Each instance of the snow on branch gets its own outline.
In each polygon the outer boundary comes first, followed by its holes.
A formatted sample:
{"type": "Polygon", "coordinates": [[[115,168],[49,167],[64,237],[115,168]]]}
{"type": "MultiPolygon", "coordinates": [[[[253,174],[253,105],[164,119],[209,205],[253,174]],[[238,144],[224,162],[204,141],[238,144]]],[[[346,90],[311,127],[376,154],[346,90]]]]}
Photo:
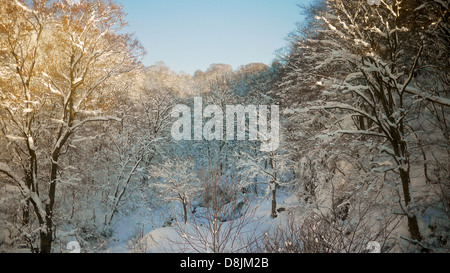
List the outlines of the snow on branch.
{"type": "Polygon", "coordinates": [[[368,118],[373,121],[373,122],[378,123],[378,119],[372,115],[363,110],[347,104],[339,103],[327,103],[329,104],[323,106],[315,107],[310,108],[310,110],[314,110],[333,109],[340,109],[347,110],[358,113],[368,118]]]}
{"type": "Polygon", "coordinates": [[[36,14],[36,11],[33,10],[29,8],[25,5],[24,5],[17,0],[15,0],[15,4],[20,7],[20,8],[26,12],[36,14]]]}
{"type": "Polygon", "coordinates": [[[0,163],[0,173],[4,173],[5,174],[16,182],[20,188],[22,193],[25,197],[30,198],[36,209],[39,215],[37,216],[41,218],[41,219],[45,219],[46,214],[42,201],[36,192],[31,191],[29,187],[27,187],[25,183],[21,177],[12,171],[10,167],[4,163],[0,163]]]}
{"type": "Polygon", "coordinates": [[[439,104],[447,106],[450,106],[450,99],[434,95],[431,94],[426,92],[421,91],[413,87],[406,87],[405,90],[405,92],[412,94],[429,101],[439,104]]]}
{"type": "Polygon", "coordinates": [[[76,130],[77,128],[82,126],[87,123],[92,122],[109,121],[116,121],[121,122],[122,120],[122,119],[115,117],[105,116],[107,117],[94,117],[88,118],[82,121],[76,123],[69,129],[72,131],[76,130]]]}
{"type": "MultiPolygon", "coordinates": [[[[0,163],[0,173],[4,173],[5,174],[9,177],[13,179],[14,181],[20,185],[22,183],[23,183],[22,179],[16,174],[11,170],[9,166],[3,163],[0,163]]],[[[23,184],[24,186],[26,185],[24,184],[23,184]]]]}
{"type": "Polygon", "coordinates": [[[342,134],[363,135],[374,136],[379,137],[386,138],[386,135],[384,134],[374,132],[363,130],[339,130],[328,134],[329,135],[333,135],[337,133],[342,134]]]}

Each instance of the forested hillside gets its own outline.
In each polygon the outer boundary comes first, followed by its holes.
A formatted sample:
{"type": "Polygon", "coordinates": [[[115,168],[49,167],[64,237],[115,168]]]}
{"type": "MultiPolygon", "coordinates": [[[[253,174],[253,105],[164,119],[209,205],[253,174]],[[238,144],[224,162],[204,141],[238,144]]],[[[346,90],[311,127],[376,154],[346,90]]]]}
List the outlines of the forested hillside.
{"type": "Polygon", "coordinates": [[[125,33],[126,14],[119,2],[105,0],[74,1],[64,0],[0,0],[0,252],[70,252],[75,241],[83,252],[273,252],[277,253],[424,252],[449,252],[450,218],[450,37],[448,0],[369,1],[365,0],[318,0],[297,10],[307,18],[287,37],[287,45],[270,64],[252,63],[236,68],[219,62],[192,74],[176,73],[163,63],[146,66],[141,61],[147,52],[133,34],[125,33]],[[204,124],[175,127],[181,120],[174,110],[181,106],[204,124]],[[245,106],[246,116],[225,115],[231,106],[245,106]],[[181,127],[186,134],[178,140],[174,135],[181,127]],[[246,126],[242,140],[239,134],[239,124],[246,126]],[[260,123],[253,128],[252,119],[260,123]]]}

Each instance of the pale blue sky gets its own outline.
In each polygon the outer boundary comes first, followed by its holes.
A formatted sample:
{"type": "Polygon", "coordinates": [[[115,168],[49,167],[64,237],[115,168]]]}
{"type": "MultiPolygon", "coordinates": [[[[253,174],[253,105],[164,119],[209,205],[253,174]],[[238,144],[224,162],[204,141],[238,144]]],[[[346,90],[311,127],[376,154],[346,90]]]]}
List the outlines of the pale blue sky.
{"type": "Polygon", "coordinates": [[[276,50],[286,45],[285,39],[288,33],[295,29],[295,23],[302,20],[299,9],[295,4],[306,4],[311,0],[119,0],[124,6],[125,10],[128,14],[127,19],[129,23],[128,32],[134,32],[147,50],[147,55],[144,60],[144,65],[151,65],[159,61],[163,61],[173,70],[177,72],[184,71],[192,74],[198,69],[204,70],[212,63],[222,63],[231,64],[233,68],[253,62],[262,62],[268,64],[274,59],[276,50]]]}

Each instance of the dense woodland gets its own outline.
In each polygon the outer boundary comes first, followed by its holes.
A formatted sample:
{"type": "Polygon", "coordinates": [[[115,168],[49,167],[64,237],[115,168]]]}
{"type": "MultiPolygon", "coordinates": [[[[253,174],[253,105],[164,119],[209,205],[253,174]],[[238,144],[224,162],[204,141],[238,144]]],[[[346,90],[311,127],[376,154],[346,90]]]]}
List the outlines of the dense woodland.
{"type": "Polygon", "coordinates": [[[205,71],[198,70],[194,75],[173,72],[163,62],[147,67],[141,63],[145,50],[134,36],[125,32],[126,13],[118,2],[106,0],[69,1],[65,0],[0,0],[0,252],[67,252],[66,243],[76,240],[84,252],[114,252],[122,242],[130,252],[184,251],[193,252],[369,252],[370,242],[379,242],[380,252],[449,252],[450,216],[450,54],[449,0],[383,0],[378,6],[366,0],[320,0],[298,9],[307,18],[289,35],[286,48],[281,49],[272,64],[252,63],[234,69],[226,64],[213,64],[205,71]],[[177,104],[193,105],[194,97],[202,97],[204,105],[280,105],[280,146],[276,151],[262,152],[259,141],[176,141],[171,137],[172,109],[177,104]],[[167,232],[165,239],[154,234],[158,230],[167,232]],[[129,231],[126,238],[118,239],[125,229],[129,231]]]}

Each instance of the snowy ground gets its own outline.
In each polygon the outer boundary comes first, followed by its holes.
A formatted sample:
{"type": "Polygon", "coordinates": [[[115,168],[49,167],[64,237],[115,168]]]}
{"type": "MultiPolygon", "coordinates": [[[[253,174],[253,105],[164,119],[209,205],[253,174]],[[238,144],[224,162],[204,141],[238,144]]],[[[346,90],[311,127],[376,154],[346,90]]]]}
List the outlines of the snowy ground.
{"type": "MultiPolygon", "coordinates": [[[[135,214],[123,217],[115,223],[114,228],[113,240],[108,247],[107,252],[116,252],[120,253],[129,252],[134,252],[129,248],[133,244],[131,239],[136,233],[137,227],[142,227],[144,236],[139,242],[139,246],[134,251],[138,252],[159,253],[176,252],[198,252],[200,248],[202,252],[209,252],[207,246],[198,246],[199,241],[193,237],[198,235],[197,229],[201,229],[200,234],[207,234],[208,232],[204,226],[196,226],[190,218],[187,224],[181,223],[172,223],[172,226],[167,226],[167,219],[171,217],[161,211],[154,211],[153,214],[143,217],[139,214],[135,214]],[[186,243],[185,236],[190,236],[192,242],[198,245],[196,249],[186,243]]],[[[287,211],[291,208],[296,206],[297,202],[295,196],[288,196],[284,193],[279,191],[277,196],[278,208],[282,207],[288,210],[280,213],[278,217],[274,219],[270,216],[271,202],[268,198],[261,199],[253,201],[251,205],[248,222],[239,233],[242,238],[235,240],[238,241],[232,248],[226,248],[227,251],[239,251],[244,245],[249,238],[254,238],[284,223],[287,211]]],[[[227,221],[222,225],[222,230],[227,230],[227,221]]]]}

